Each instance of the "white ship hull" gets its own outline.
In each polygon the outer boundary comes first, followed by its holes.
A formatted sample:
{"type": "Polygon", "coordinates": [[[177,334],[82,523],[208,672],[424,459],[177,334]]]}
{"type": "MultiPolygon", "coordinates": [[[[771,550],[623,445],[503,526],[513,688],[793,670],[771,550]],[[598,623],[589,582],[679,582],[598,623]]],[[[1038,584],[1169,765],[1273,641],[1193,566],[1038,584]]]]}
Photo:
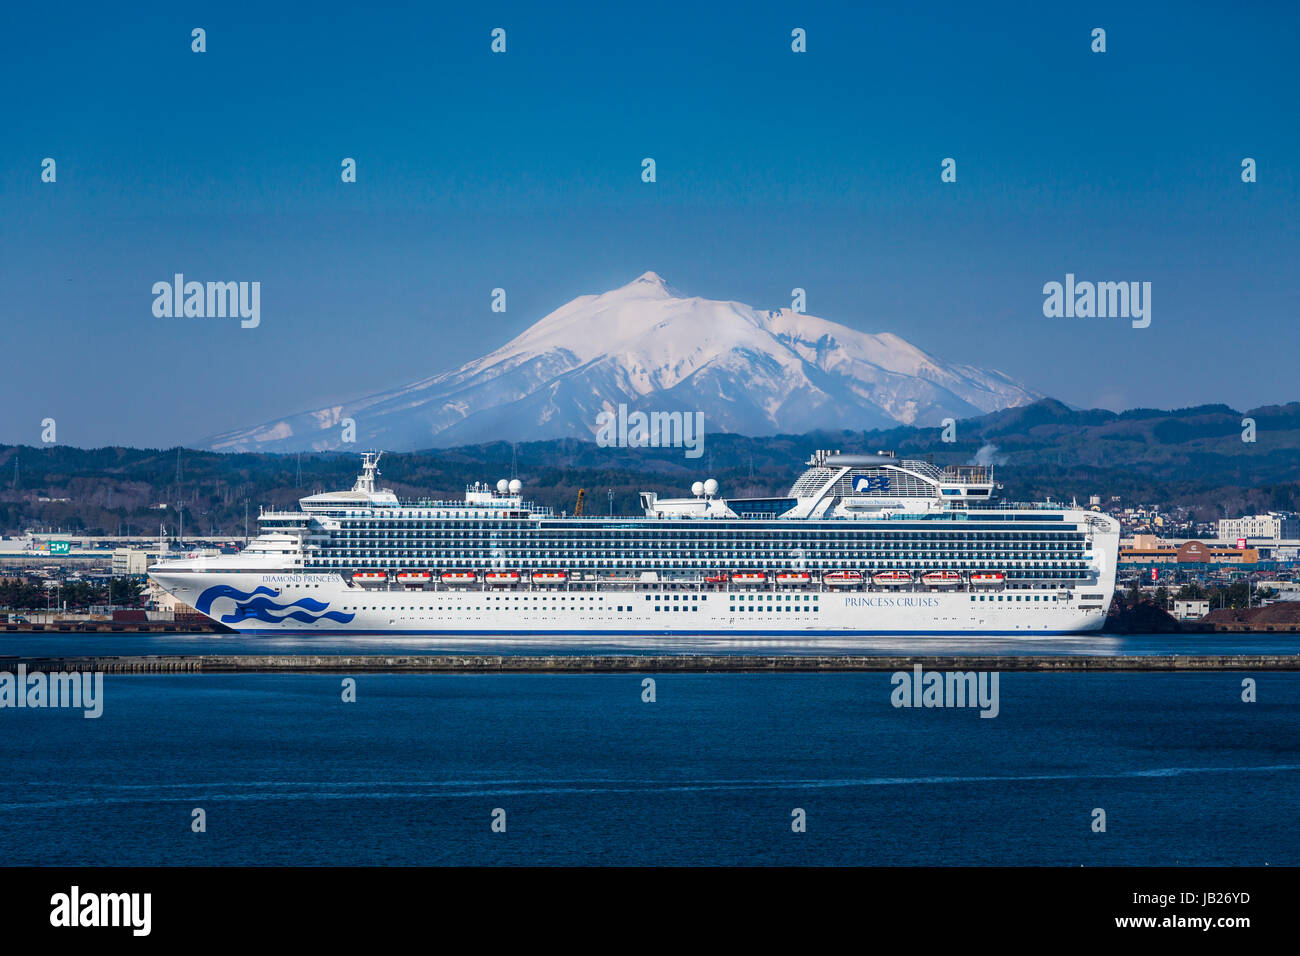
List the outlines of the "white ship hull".
{"type": "Polygon", "coordinates": [[[849,591],[802,589],[704,590],[686,587],[622,589],[535,588],[387,590],[348,585],[332,574],[188,572],[154,574],[165,589],[224,625],[242,633],[354,633],[536,636],[549,642],[560,636],[623,635],[863,636],[894,634],[1061,634],[1099,630],[1105,622],[1111,591],[1096,586],[1035,592],[849,591]]]}

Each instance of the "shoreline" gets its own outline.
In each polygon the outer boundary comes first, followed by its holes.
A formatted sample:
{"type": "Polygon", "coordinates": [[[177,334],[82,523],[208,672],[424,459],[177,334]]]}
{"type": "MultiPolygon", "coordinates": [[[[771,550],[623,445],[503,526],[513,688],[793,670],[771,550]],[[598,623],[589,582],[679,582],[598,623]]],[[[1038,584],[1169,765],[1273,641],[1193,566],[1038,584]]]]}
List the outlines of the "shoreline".
{"type": "Polygon", "coordinates": [[[458,674],[513,673],[607,673],[853,673],[905,671],[919,665],[928,670],[1022,672],[1161,672],[1300,671],[1300,654],[1233,655],[1146,655],[1116,656],[1094,655],[1060,656],[1033,655],[983,656],[926,655],[799,656],[721,655],[481,655],[468,654],[374,655],[185,655],[40,657],[26,656],[0,656],[0,671],[14,671],[20,664],[29,672],[95,671],[108,674],[387,673],[458,674]]]}

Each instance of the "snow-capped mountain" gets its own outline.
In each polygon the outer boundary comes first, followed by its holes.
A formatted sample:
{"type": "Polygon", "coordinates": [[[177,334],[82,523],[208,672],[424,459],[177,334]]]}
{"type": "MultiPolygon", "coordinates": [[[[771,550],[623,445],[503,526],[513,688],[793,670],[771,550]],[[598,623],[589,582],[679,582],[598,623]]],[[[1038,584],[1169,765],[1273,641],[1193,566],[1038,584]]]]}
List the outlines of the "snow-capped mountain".
{"type": "Polygon", "coordinates": [[[706,431],[726,431],[753,435],[806,432],[818,429],[870,429],[900,424],[935,425],[946,417],[961,418],[1028,403],[1042,397],[999,372],[943,362],[890,333],[870,334],[790,309],[764,312],[739,303],[682,296],[651,271],[619,289],[575,299],[546,316],[499,349],[457,369],[361,399],[290,416],[206,439],[206,447],[241,452],[342,449],[340,421],[355,419],[357,444],[401,451],[500,440],[527,440],[570,436],[593,440],[599,414],[625,403],[631,411],[703,411],[706,431]]]}

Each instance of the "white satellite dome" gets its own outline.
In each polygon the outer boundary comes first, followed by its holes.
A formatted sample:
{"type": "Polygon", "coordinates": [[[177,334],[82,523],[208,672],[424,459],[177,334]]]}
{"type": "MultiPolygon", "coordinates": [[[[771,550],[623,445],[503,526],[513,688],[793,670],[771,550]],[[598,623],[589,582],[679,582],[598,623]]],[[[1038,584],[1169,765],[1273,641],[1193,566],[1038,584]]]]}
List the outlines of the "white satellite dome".
{"type": "Polygon", "coordinates": [[[704,483],[700,481],[695,481],[691,487],[692,494],[697,497],[701,496],[704,492],[704,483]]]}
{"type": "Polygon", "coordinates": [[[509,492],[514,495],[519,494],[522,489],[522,482],[516,478],[510,481],[508,487],[509,492]]]}
{"type": "Polygon", "coordinates": [[[501,479],[497,482],[496,487],[498,493],[504,494],[507,492],[509,483],[506,479],[501,479]]]}
{"type": "Polygon", "coordinates": [[[711,478],[704,481],[704,491],[706,495],[712,496],[717,494],[719,486],[716,479],[711,478]]]}

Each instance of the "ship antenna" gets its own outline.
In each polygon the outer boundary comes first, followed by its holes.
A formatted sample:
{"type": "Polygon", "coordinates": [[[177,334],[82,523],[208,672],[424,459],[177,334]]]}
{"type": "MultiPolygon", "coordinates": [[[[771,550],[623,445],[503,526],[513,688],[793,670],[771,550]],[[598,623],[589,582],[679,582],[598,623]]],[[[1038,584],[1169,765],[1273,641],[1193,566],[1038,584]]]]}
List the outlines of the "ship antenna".
{"type": "Polygon", "coordinates": [[[369,451],[363,452],[362,469],[362,474],[358,476],[353,491],[369,493],[375,491],[375,478],[378,473],[378,463],[383,451],[374,452],[369,451]]]}

